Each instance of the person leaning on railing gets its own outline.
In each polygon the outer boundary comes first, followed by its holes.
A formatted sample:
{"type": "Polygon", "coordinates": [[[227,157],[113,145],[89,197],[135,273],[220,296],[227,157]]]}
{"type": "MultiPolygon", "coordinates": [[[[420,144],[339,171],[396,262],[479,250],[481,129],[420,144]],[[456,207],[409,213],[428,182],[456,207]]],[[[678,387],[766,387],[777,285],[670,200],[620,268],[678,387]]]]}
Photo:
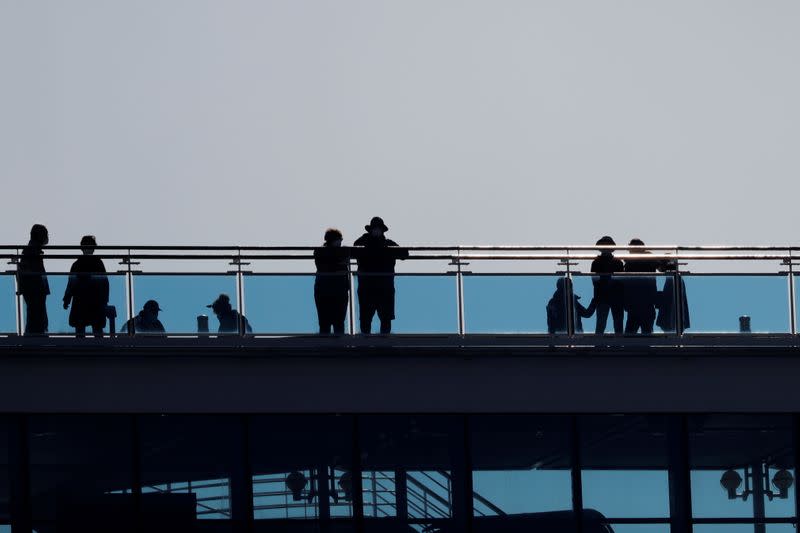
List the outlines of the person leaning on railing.
{"type": "Polygon", "coordinates": [[[349,251],[341,247],[343,238],[342,234],[338,229],[330,228],[325,233],[323,246],[314,250],[314,257],[317,274],[315,278],[314,297],[317,310],[320,334],[330,334],[332,328],[333,334],[340,335],[344,334],[345,323],[349,298],[350,283],[348,277],[349,251]]]}
{"type": "Polygon", "coordinates": [[[381,217],[373,217],[365,228],[366,232],[353,243],[355,247],[353,254],[358,263],[358,288],[360,331],[364,334],[370,334],[372,320],[376,312],[379,318],[381,334],[389,334],[391,330],[391,322],[395,317],[395,297],[394,276],[396,260],[408,258],[408,250],[398,247],[397,243],[385,237],[388,228],[381,217]]]}
{"type": "Polygon", "coordinates": [[[48,327],[48,318],[46,306],[46,298],[50,294],[50,290],[43,259],[43,247],[49,243],[49,236],[47,228],[40,224],[35,224],[31,227],[29,244],[23,248],[18,265],[18,291],[23,298],[26,306],[25,335],[43,335],[47,333],[48,327]]]}

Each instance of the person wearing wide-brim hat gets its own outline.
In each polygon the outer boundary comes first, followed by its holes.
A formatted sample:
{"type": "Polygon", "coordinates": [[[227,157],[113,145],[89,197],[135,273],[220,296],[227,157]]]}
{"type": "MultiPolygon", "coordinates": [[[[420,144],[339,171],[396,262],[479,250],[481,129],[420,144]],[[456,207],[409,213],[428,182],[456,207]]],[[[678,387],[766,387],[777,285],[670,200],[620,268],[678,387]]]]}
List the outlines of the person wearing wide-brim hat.
{"type": "Polygon", "coordinates": [[[391,333],[391,322],[395,317],[395,297],[394,276],[396,260],[408,258],[408,250],[399,247],[397,243],[384,236],[389,229],[381,217],[375,216],[365,228],[366,232],[353,243],[357,248],[352,252],[358,263],[358,289],[360,330],[364,334],[370,334],[373,317],[377,312],[380,322],[380,333],[385,334],[391,333]]]}
{"type": "MultiPolygon", "coordinates": [[[[605,331],[609,311],[612,313],[615,334],[622,334],[624,325],[624,287],[620,279],[613,279],[612,273],[624,271],[624,262],[614,257],[612,249],[602,248],[599,255],[594,259],[591,265],[591,272],[602,275],[593,277],[594,295],[593,302],[596,306],[597,315],[595,333],[602,335],[605,331]]],[[[615,246],[615,241],[609,236],[603,236],[595,243],[599,246],[615,246]]]]}
{"type": "Polygon", "coordinates": [[[252,333],[252,329],[247,318],[240,314],[237,310],[233,309],[228,295],[223,293],[213,302],[205,307],[212,309],[219,321],[218,333],[235,333],[239,332],[240,319],[243,326],[243,333],[252,333]]]}

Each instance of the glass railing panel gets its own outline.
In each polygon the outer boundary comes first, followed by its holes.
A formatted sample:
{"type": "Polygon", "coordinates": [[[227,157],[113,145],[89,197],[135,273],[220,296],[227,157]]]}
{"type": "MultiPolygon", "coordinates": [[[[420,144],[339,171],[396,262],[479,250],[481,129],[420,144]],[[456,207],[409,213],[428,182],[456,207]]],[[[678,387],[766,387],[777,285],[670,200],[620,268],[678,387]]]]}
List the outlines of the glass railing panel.
{"type": "MultiPolygon", "coordinates": [[[[315,274],[249,274],[244,277],[244,294],[247,314],[256,334],[307,334],[320,332],[315,296],[315,274]]],[[[345,332],[349,331],[348,326],[348,295],[349,281],[345,275],[341,280],[328,276],[321,282],[323,291],[326,281],[342,281],[333,291],[328,291],[327,296],[340,304],[336,306],[338,318],[343,326],[345,332]]]]}
{"type": "Polygon", "coordinates": [[[17,332],[17,309],[15,292],[16,288],[14,274],[0,274],[0,334],[13,334],[17,332]]]}
{"type": "Polygon", "coordinates": [[[563,316],[565,299],[562,292],[563,276],[557,275],[513,274],[464,274],[463,279],[463,289],[465,333],[498,333],[547,334],[550,328],[555,333],[565,333],[563,316]],[[551,318],[548,322],[548,312],[551,318]]]}
{"type": "MultiPolygon", "coordinates": [[[[165,329],[166,334],[197,334],[201,315],[207,317],[208,330],[212,334],[219,333],[220,322],[211,308],[207,308],[222,294],[228,295],[233,309],[238,310],[236,274],[160,274],[138,273],[133,276],[134,316],[141,312],[146,301],[155,300],[161,310],[157,317],[165,329]]],[[[140,331],[138,335],[161,334],[156,331],[140,331]]]]}
{"type": "MultiPolygon", "coordinates": [[[[126,291],[125,275],[116,273],[90,274],[80,276],[63,273],[49,273],[47,276],[50,292],[46,300],[47,320],[48,326],[46,331],[50,334],[76,334],[75,324],[84,324],[88,336],[92,334],[90,323],[102,323],[104,333],[108,334],[110,330],[110,320],[105,318],[106,314],[103,295],[105,291],[105,280],[107,280],[108,298],[107,305],[115,308],[117,316],[114,320],[116,330],[127,320],[126,291]],[[72,296],[68,310],[64,308],[64,298],[68,285],[72,296]]],[[[23,324],[28,310],[23,303],[23,324]]]]}
{"type": "Polygon", "coordinates": [[[675,278],[673,274],[656,273],[599,275],[584,273],[572,275],[573,292],[576,298],[573,305],[575,330],[576,334],[653,334],[674,333],[676,316],[675,292],[675,278]]]}
{"type": "Polygon", "coordinates": [[[685,285],[688,314],[685,324],[685,333],[732,333],[747,332],[749,322],[749,331],[756,333],[788,333],[790,328],[788,280],[786,275],[772,274],[718,275],[683,274],[682,278],[685,285]]]}
{"type": "Polygon", "coordinates": [[[458,316],[456,278],[454,274],[435,275],[421,274],[396,274],[393,281],[394,292],[392,292],[392,278],[384,275],[356,275],[355,314],[356,332],[362,331],[361,324],[361,312],[365,303],[377,308],[371,323],[371,333],[380,333],[379,313],[394,313],[395,318],[392,322],[392,333],[447,334],[458,334],[458,316]],[[392,294],[394,294],[394,309],[392,309],[392,294]]]}

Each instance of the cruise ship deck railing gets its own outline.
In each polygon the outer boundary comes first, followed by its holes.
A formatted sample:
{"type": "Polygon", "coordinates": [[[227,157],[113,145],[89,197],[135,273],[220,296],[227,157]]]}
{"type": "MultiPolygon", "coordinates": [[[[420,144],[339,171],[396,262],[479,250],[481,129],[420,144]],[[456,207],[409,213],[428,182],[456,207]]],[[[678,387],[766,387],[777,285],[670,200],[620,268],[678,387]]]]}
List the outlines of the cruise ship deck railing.
{"type": "MultiPolygon", "coordinates": [[[[600,249],[612,249],[619,259],[658,261],[664,268],[654,274],[619,273],[611,278],[628,285],[630,294],[636,295],[637,279],[656,279],[661,303],[671,308],[672,316],[654,329],[657,335],[676,336],[710,333],[797,335],[796,268],[800,255],[800,247],[754,246],[694,246],[662,245],[642,247],[618,246],[411,246],[407,261],[398,262],[398,272],[393,276],[397,287],[398,317],[394,333],[461,335],[478,334],[510,334],[576,336],[593,334],[596,316],[580,321],[576,301],[588,308],[597,276],[590,272],[590,264],[600,249]],[[565,325],[554,332],[546,323],[547,302],[555,296],[556,283],[562,278],[570,281],[562,298],[566,316],[565,325]]],[[[198,336],[196,315],[211,314],[205,307],[220,293],[228,293],[234,306],[249,318],[255,336],[309,335],[316,332],[316,312],[313,299],[314,247],[294,246],[243,247],[217,246],[100,246],[94,254],[105,261],[111,285],[111,302],[117,310],[116,329],[125,334],[124,325],[148,298],[160,301],[168,336],[198,336]]],[[[21,335],[25,329],[25,309],[16,274],[22,246],[0,246],[0,257],[8,266],[0,276],[0,335],[21,335]]],[[[51,287],[48,303],[51,336],[72,335],[59,297],[69,278],[69,264],[82,252],[75,246],[47,246],[44,255],[51,287]]],[[[353,260],[348,276],[351,286],[346,333],[358,333],[357,271],[353,260]]],[[[613,332],[613,319],[609,316],[605,333],[613,332]]],[[[210,335],[216,336],[213,314],[210,335]]],[[[243,324],[238,334],[246,334],[243,324]]]]}

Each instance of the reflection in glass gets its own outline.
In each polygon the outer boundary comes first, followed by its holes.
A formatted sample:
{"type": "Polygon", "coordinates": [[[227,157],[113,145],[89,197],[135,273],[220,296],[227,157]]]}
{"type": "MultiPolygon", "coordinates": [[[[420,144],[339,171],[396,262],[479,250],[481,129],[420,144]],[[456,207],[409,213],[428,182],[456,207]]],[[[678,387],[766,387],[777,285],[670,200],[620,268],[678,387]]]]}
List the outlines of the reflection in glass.
{"type": "MultiPolygon", "coordinates": [[[[218,331],[219,323],[212,310],[207,307],[222,293],[229,295],[233,306],[238,310],[236,279],[235,275],[187,274],[174,275],[158,274],[135,274],[133,280],[134,302],[134,310],[138,311],[147,300],[156,300],[162,310],[159,314],[159,319],[163,324],[168,334],[196,334],[198,330],[198,316],[203,315],[208,316],[208,329],[213,334],[218,331]]],[[[252,325],[257,325],[250,321],[252,325]]]]}
{"type": "MultiPolygon", "coordinates": [[[[424,275],[398,274],[394,276],[395,296],[395,319],[392,323],[392,333],[458,333],[458,316],[455,275],[424,275]]],[[[372,331],[377,333],[380,329],[377,312],[372,321],[372,331]]],[[[356,325],[359,321],[360,309],[357,296],[354,295],[356,310],[356,325]]],[[[357,287],[358,281],[357,275],[355,282],[357,287]]]]}
{"type": "Polygon", "coordinates": [[[473,509],[476,517],[519,515],[549,511],[572,510],[570,460],[570,421],[567,417],[518,415],[512,416],[488,415],[471,417],[470,421],[473,474],[473,509]]]}
{"type": "Polygon", "coordinates": [[[402,528],[402,524],[430,525],[442,520],[448,522],[453,515],[453,485],[459,482],[454,479],[453,466],[463,447],[463,431],[459,433],[458,417],[438,416],[364,416],[361,422],[360,440],[362,457],[362,485],[367,531],[385,531],[391,522],[402,528]]]}
{"type": "Polygon", "coordinates": [[[691,319],[691,327],[687,329],[687,333],[724,332],[739,333],[743,326],[741,317],[745,317],[751,332],[784,333],[789,332],[788,284],[785,275],[701,275],[683,274],[691,319]]]}
{"type": "MultiPolygon", "coordinates": [[[[547,306],[557,289],[557,282],[563,276],[553,275],[501,275],[465,274],[463,278],[464,310],[465,327],[467,333],[548,333],[547,306]]],[[[587,305],[591,299],[590,295],[580,301],[587,305]]]]}
{"type": "MultiPolygon", "coordinates": [[[[332,416],[259,416],[251,418],[250,441],[253,491],[253,507],[258,531],[273,531],[275,526],[267,523],[282,520],[315,520],[329,516],[335,518],[352,518],[352,481],[350,464],[352,455],[352,417],[332,416]]],[[[303,531],[318,531],[319,522],[311,522],[304,527],[303,531]]]]}
{"type": "Polygon", "coordinates": [[[689,418],[692,504],[693,516],[704,518],[739,518],[788,517],[794,515],[795,476],[792,446],[791,417],[782,415],[694,415],[689,418]],[[779,487],[785,487],[782,495],[779,487]]]}
{"type": "Polygon", "coordinates": [[[665,417],[658,415],[606,415],[602,416],[585,416],[580,418],[580,432],[583,496],[584,508],[597,510],[610,519],[619,518],[668,518],[670,514],[669,501],[668,462],[665,417]]]}

